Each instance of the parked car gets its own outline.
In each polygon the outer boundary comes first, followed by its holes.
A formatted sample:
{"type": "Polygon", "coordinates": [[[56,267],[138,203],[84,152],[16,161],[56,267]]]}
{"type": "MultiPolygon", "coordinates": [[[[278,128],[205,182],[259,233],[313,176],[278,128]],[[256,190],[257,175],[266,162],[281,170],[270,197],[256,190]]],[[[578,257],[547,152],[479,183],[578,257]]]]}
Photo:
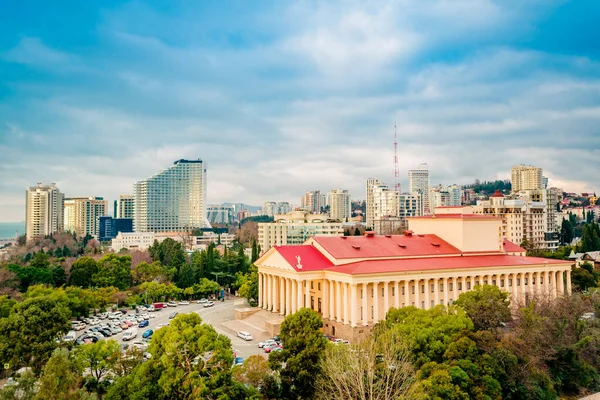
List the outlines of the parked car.
{"type": "Polygon", "coordinates": [[[214,302],[210,301],[208,302],[207,302],[202,306],[205,308],[211,307],[214,306],[214,302]]]}
{"type": "Polygon", "coordinates": [[[236,357],[234,360],[234,366],[236,366],[243,365],[244,361],[244,358],[240,357],[236,357]]]}
{"type": "Polygon", "coordinates": [[[345,344],[349,345],[351,343],[347,340],[345,340],[343,339],[338,338],[333,340],[333,343],[337,345],[338,344],[345,344]]]}
{"type": "Polygon", "coordinates": [[[169,315],[169,319],[171,319],[175,318],[178,314],[178,312],[174,312],[169,315]]]}
{"type": "Polygon", "coordinates": [[[273,345],[277,343],[275,340],[271,339],[268,339],[264,341],[258,343],[258,347],[260,348],[264,348],[265,346],[269,346],[273,345]]]}
{"type": "Polygon", "coordinates": [[[208,302],[209,301],[205,298],[203,298],[199,300],[198,299],[197,304],[203,304],[208,302]]]}
{"type": "Polygon", "coordinates": [[[145,320],[143,320],[139,323],[138,327],[141,328],[147,327],[149,325],[149,321],[145,320]]]}
{"type": "Polygon", "coordinates": [[[265,346],[264,349],[265,353],[269,353],[277,349],[281,350],[282,347],[280,345],[276,344],[269,346],[265,346]]]}
{"type": "Polygon", "coordinates": [[[75,331],[69,331],[62,339],[62,341],[67,342],[71,342],[75,340],[76,339],[76,335],[75,331]]]}
{"type": "Polygon", "coordinates": [[[177,304],[182,305],[188,305],[191,303],[188,301],[181,301],[177,304]]]}
{"type": "Polygon", "coordinates": [[[138,330],[134,328],[131,328],[125,332],[123,336],[123,340],[126,341],[134,339],[136,336],[137,338],[138,330]]]}
{"type": "Polygon", "coordinates": [[[145,320],[149,320],[150,318],[149,314],[145,313],[140,316],[145,320]]]}
{"type": "Polygon", "coordinates": [[[253,340],[253,338],[251,334],[247,332],[243,331],[239,331],[241,332],[237,332],[237,336],[244,340],[249,341],[253,340]]]}
{"type": "Polygon", "coordinates": [[[173,301],[170,301],[166,304],[170,307],[177,307],[177,303],[173,301]]]}
{"type": "Polygon", "coordinates": [[[274,341],[280,343],[281,341],[279,335],[275,335],[273,338],[274,341]]]}
{"type": "Polygon", "coordinates": [[[142,335],[142,338],[150,338],[153,334],[154,331],[151,329],[147,329],[149,330],[144,331],[142,335]]]}

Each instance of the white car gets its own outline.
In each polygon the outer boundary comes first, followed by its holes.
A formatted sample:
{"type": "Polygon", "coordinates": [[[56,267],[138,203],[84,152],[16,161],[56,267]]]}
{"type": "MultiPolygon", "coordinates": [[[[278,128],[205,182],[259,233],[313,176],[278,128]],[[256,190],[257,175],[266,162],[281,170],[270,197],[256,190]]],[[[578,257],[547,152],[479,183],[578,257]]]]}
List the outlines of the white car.
{"type": "Polygon", "coordinates": [[[150,318],[149,314],[145,313],[140,315],[142,316],[141,317],[145,320],[149,320],[150,318]]]}
{"type": "Polygon", "coordinates": [[[170,307],[177,307],[177,303],[173,301],[171,301],[166,304],[170,307]]]}
{"type": "Polygon", "coordinates": [[[188,301],[181,301],[180,300],[179,305],[188,305],[191,303],[188,301]]]}
{"type": "Polygon", "coordinates": [[[272,339],[268,339],[266,340],[258,343],[258,347],[261,348],[266,347],[264,346],[269,346],[277,344],[278,343],[274,340],[272,339]]]}
{"type": "Polygon", "coordinates": [[[137,329],[133,328],[131,328],[125,332],[122,339],[125,341],[131,340],[137,337],[138,331],[137,329]]]}
{"type": "Polygon", "coordinates": [[[241,332],[237,332],[237,336],[242,339],[248,341],[252,341],[253,339],[252,335],[250,333],[243,331],[239,331],[241,332]]]}
{"type": "Polygon", "coordinates": [[[75,331],[70,331],[61,339],[65,342],[71,342],[75,340],[76,339],[76,335],[75,331]]]}
{"type": "Polygon", "coordinates": [[[211,307],[214,306],[214,302],[210,301],[208,302],[207,302],[202,306],[205,308],[211,307]]]}

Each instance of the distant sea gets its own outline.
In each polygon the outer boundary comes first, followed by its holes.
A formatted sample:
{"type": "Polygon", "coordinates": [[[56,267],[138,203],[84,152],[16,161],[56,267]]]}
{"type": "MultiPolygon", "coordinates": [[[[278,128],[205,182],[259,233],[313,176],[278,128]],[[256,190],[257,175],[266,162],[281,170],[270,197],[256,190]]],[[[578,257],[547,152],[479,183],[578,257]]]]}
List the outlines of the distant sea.
{"type": "Polygon", "coordinates": [[[25,222],[23,221],[21,222],[0,222],[0,239],[10,239],[15,238],[15,232],[18,232],[19,236],[25,233],[25,222]]]}

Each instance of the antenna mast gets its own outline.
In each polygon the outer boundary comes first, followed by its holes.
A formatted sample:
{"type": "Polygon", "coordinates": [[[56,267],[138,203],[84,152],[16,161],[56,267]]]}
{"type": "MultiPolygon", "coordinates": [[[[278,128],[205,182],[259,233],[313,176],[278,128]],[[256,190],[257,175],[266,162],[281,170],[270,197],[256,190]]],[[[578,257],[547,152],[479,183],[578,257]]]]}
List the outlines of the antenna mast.
{"type": "Polygon", "coordinates": [[[397,131],[396,122],[394,125],[394,191],[396,191],[400,194],[399,172],[398,166],[397,147],[397,131]]]}

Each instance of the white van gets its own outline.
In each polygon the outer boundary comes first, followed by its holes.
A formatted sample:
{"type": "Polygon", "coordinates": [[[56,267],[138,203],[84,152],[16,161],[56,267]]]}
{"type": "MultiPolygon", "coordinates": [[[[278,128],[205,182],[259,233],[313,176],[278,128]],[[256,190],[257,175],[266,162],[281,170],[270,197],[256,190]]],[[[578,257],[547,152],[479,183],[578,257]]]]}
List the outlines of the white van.
{"type": "Polygon", "coordinates": [[[125,332],[122,339],[125,341],[131,340],[137,337],[138,333],[138,331],[136,328],[132,328],[125,331],[125,332]]]}
{"type": "Polygon", "coordinates": [[[247,332],[243,331],[241,331],[237,333],[237,336],[244,340],[249,341],[253,340],[253,338],[251,334],[247,332]]]}
{"type": "Polygon", "coordinates": [[[86,326],[83,322],[79,321],[71,321],[72,325],[72,329],[76,331],[82,330],[86,328],[86,326]]]}
{"type": "Polygon", "coordinates": [[[73,330],[70,331],[61,339],[65,342],[71,342],[75,340],[76,339],[76,335],[75,331],[71,331],[73,330]]]}

